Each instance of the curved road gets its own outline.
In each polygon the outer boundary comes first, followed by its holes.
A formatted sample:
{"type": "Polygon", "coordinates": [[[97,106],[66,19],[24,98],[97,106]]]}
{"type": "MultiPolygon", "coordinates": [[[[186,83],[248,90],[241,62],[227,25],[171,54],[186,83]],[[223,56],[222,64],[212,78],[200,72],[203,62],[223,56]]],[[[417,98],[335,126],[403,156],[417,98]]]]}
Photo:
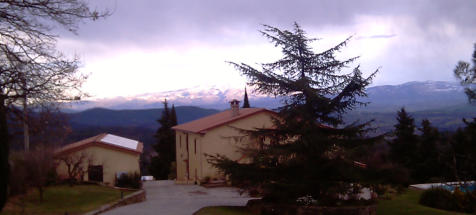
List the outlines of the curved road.
{"type": "Polygon", "coordinates": [[[195,185],[175,185],[173,181],[149,181],[144,183],[144,188],[146,191],[146,201],[117,208],[103,214],[112,215],[129,215],[133,214],[148,215],[191,215],[202,207],[211,206],[229,205],[230,206],[244,206],[250,198],[246,196],[240,196],[236,189],[228,187],[214,188],[206,188],[195,185]]]}

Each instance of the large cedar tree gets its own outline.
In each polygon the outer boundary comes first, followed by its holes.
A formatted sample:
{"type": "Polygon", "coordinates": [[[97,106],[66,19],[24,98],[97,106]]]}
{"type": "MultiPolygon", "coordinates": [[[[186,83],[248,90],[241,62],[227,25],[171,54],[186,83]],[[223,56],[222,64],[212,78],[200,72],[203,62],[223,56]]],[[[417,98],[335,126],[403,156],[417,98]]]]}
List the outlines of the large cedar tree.
{"type": "Polygon", "coordinates": [[[264,195],[264,200],[275,202],[295,202],[299,197],[310,196],[321,205],[335,205],[342,199],[340,194],[350,194],[353,186],[366,185],[365,168],[356,167],[355,162],[359,160],[355,152],[357,148],[374,142],[376,138],[366,138],[369,122],[345,124],[343,120],[343,114],[357,106],[366,104],[359,101],[358,97],[366,96],[365,89],[370,83],[377,71],[372,72],[368,77],[363,77],[358,66],[349,72],[343,71],[355,61],[357,57],[341,60],[334,56],[349,42],[350,38],[325,51],[315,53],[310,44],[316,40],[308,37],[301,27],[296,23],[291,31],[265,25],[261,33],[282,50],[283,58],[274,62],[260,64],[260,70],[244,63],[231,63],[248,79],[248,83],[259,93],[273,95],[283,99],[283,105],[278,110],[278,116],[273,120],[275,128],[264,129],[242,130],[244,135],[249,135],[250,139],[255,140],[257,145],[253,144],[240,150],[250,159],[247,163],[231,160],[219,154],[211,155],[208,160],[230,178],[233,184],[246,190],[259,189],[264,195]]]}

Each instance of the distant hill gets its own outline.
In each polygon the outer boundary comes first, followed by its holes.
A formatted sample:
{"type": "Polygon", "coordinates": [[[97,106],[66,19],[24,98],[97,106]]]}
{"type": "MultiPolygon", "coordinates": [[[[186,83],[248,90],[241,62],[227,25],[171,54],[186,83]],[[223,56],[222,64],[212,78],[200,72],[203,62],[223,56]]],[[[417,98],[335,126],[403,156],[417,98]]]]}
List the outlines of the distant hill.
{"type": "MultiPolygon", "coordinates": [[[[156,141],[153,136],[159,125],[156,120],[160,117],[162,112],[161,108],[150,109],[150,107],[161,107],[162,95],[168,96],[170,104],[175,103],[179,123],[183,123],[216,113],[221,109],[226,109],[228,98],[241,98],[241,91],[215,88],[206,90],[202,89],[184,89],[177,91],[171,91],[160,94],[147,94],[140,97],[123,100],[109,100],[105,103],[90,101],[81,107],[89,107],[102,104],[110,108],[93,108],[78,112],[78,109],[64,111],[68,114],[73,131],[70,141],[74,141],[103,132],[107,132],[141,140],[149,146],[156,141]],[[195,106],[179,106],[184,104],[192,104],[195,106]],[[208,107],[217,107],[212,110],[208,107]]],[[[370,103],[366,106],[358,108],[345,116],[346,122],[375,120],[374,125],[379,133],[391,131],[395,123],[396,111],[403,107],[415,118],[415,122],[418,127],[423,119],[428,118],[433,125],[442,130],[454,130],[463,125],[462,118],[471,118],[476,117],[476,106],[467,104],[467,100],[461,86],[454,82],[432,81],[424,82],[410,82],[399,85],[386,85],[367,88],[368,97],[361,99],[370,103]]],[[[263,96],[251,96],[250,102],[252,106],[257,107],[275,108],[279,106],[279,99],[263,96]]]]}
{"type": "MultiPolygon", "coordinates": [[[[70,121],[73,131],[70,140],[75,141],[104,132],[111,133],[143,141],[148,147],[155,142],[154,134],[159,125],[156,121],[162,113],[162,109],[126,110],[113,110],[101,108],[96,108],[76,113],[69,113],[70,121]]],[[[463,104],[449,107],[429,109],[430,110],[408,111],[415,118],[415,122],[418,128],[422,119],[429,119],[432,124],[442,130],[454,130],[464,125],[462,119],[476,117],[476,105],[463,104]]],[[[345,114],[345,119],[347,122],[375,120],[373,126],[377,128],[377,133],[382,133],[391,131],[396,123],[396,109],[393,111],[377,111],[362,109],[345,114]]],[[[219,112],[218,110],[187,106],[176,107],[179,123],[187,122],[219,112]]]]}
{"type": "Polygon", "coordinates": [[[367,89],[368,97],[361,99],[371,103],[367,106],[358,109],[373,112],[393,112],[403,107],[410,111],[420,111],[432,109],[437,109],[458,106],[463,106],[467,103],[467,99],[463,89],[457,82],[431,81],[427,81],[425,82],[409,82],[399,85],[387,85],[371,87],[367,89]]]}
{"type": "MultiPolygon", "coordinates": [[[[69,116],[72,133],[68,138],[68,142],[73,142],[102,133],[110,133],[138,140],[144,143],[146,149],[151,150],[151,145],[155,143],[154,134],[160,125],[157,121],[161,116],[163,109],[126,110],[113,110],[102,108],[96,108],[74,113],[65,113],[69,116]]],[[[197,119],[219,112],[218,110],[209,109],[205,109],[197,107],[185,106],[176,107],[176,111],[179,124],[197,119]]]]}
{"type": "MultiPolygon", "coordinates": [[[[113,110],[102,108],[95,108],[75,113],[69,113],[70,123],[86,126],[128,127],[141,127],[151,129],[157,129],[160,125],[156,122],[161,116],[163,109],[126,110],[113,110]]],[[[216,113],[218,112],[218,110],[210,109],[205,109],[197,107],[187,106],[176,107],[178,123],[183,123],[216,113]]]]}
{"type": "MultiPolygon", "coordinates": [[[[464,126],[462,118],[471,119],[476,117],[476,105],[463,104],[454,106],[426,110],[412,111],[408,111],[411,116],[415,119],[415,125],[420,128],[422,119],[428,119],[432,125],[443,131],[453,131],[460,127],[464,126]]],[[[345,120],[350,123],[357,120],[361,122],[372,120],[374,120],[373,127],[377,128],[377,133],[384,133],[393,130],[396,123],[397,110],[390,112],[353,111],[345,115],[345,120]]]]}
{"type": "MultiPolygon", "coordinates": [[[[462,88],[457,82],[433,81],[417,82],[415,81],[397,85],[385,85],[370,87],[367,89],[368,97],[361,99],[370,103],[367,107],[358,109],[362,110],[376,112],[393,112],[404,105],[409,111],[415,111],[447,107],[465,104],[467,101],[462,88]]],[[[128,97],[122,97],[101,99],[81,102],[72,104],[69,112],[79,111],[84,110],[89,108],[100,107],[117,110],[126,109],[141,109],[162,108],[162,101],[166,98],[172,104],[179,106],[194,106],[204,108],[224,110],[229,107],[228,102],[233,99],[242,99],[244,94],[243,89],[227,89],[215,87],[208,89],[197,88],[182,89],[173,91],[146,94],[128,97]]],[[[281,100],[272,96],[257,95],[249,89],[249,94],[250,104],[255,107],[261,107],[272,109],[281,105],[281,100]]]]}

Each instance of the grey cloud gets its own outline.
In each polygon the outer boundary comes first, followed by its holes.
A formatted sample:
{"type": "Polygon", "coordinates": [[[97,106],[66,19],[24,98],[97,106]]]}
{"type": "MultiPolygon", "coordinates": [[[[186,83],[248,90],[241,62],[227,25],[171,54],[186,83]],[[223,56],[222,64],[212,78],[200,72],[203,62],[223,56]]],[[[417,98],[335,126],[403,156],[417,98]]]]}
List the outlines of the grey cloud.
{"type": "Polygon", "coordinates": [[[209,42],[218,42],[222,40],[224,35],[220,30],[224,27],[249,31],[256,31],[260,29],[260,24],[268,24],[280,27],[288,27],[295,21],[308,28],[318,29],[324,26],[343,26],[351,24],[357,15],[381,15],[398,16],[402,15],[414,17],[422,29],[442,20],[450,22],[462,28],[469,28],[476,23],[476,16],[472,10],[476,7],[476,1],[463,0],[459,1],[435,0],[423,0],[417,1],[411,0],[393,1],[371,0],[360,1],[348,0],[326,0],[320,1],[298,0],[294,1],[280,0],[244,0],[238,1],[204,0],[197,1],[193,0],[138,0],[134,1],[124,0],[119,0],[102,6],[114,9],[114,14],[106,19],[81,26],[79,38],[87,40],[97,40],[109,43],[114,41],[140,44],[157,43],[165,45],[171,43],[198,40],[209,42]]]}
{"type": "Polygon", "coordinates": [[[398,36],[395,34],[389,34],[387,35],[376,35],[364,36],[360,36],[356,37],[357,40],[362,39],[385,39],[392,38],[398,36]]]}
{"type": "MultiPolygon", "coordinates": [[[[295,20],[302,25],[305,30],[315,32],[325,28],[346,28],[356,24],[356,17],[364,15],[394,19],[404,18],[411,22],[396,26],[397,31],[383,32],[378,35],[357,35],[357,39],[390,39],[396,43],[387,50],[381,52],[375,61],[370,62],[372,68],[383,66],[378,78],[383,82],[395,84],[411,80],[434,80],[451,79],[452,63],[469,58],[476,38],[476,12],[476,0],[401,0],[397,1],[383,0],[293,0],[240,0],[236,1],[220,0],[118,0],[110,1],[100,6],[114,9],[114,14],[106,19],[88,23],[80,27],[79,36],[68,34],[62,36],[87,43],[97,43],[112,47],[137,46],[143,49],[167,46],[173,48],[197,41],[214,45],[221,45],[249,43],[257,38],[263,39],[258,32],[261,28],[260,24],[267,24],[283,28],[289,28],[295,20]],[[435,34],[435,29],[442,28],[446,22],[455,28],[455,35],[435,34]],[[232,35],[245,32],[245,36],[232,35]],[[232,29],[231,33],[225,30],[232,29]]],[[[349,35],[353,33],[349,28],[349,35]]]]}

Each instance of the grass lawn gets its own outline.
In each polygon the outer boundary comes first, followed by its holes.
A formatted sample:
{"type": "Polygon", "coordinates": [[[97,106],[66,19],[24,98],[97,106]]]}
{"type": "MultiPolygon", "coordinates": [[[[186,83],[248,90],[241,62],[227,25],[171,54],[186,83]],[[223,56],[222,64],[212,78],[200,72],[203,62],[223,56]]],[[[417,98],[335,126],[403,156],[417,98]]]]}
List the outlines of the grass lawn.
{"type": "MultiPolygon", "coordinates": [[[[76,185],[72,187],[64,185],[55,186],[47,187],[44,192],[44,200],[40,204],[38,192],[34,188],[23,197],[14,197],[9,200],[1,215],[14,214],[21,214],[23,204],[25,208],[25,214],[39,214],[43,215],[56,214],[65,214],[66,211],[69,214],[81,214],[96,209],[102,205],[120,199],[120,191],[115,189],[96,185],[76,185]]],[[[124,192],[124,196],[132,192],[128,191],[124,192]]]]}
{"type": "Polygon", "coordinates": [[[465,213],[450,212],[446,211],[423,206],[418,203],[420,196],[423,191],[419,190],[415,190],[409,189],[404,193],[395,197],[390,200],[380,200],[377,207],[377,214],[394,215],[405,215],[403,214],[412,215],[461,215],[465,213]]]}
{"type": "MultiPolygon", "coordinates": [[[[463,213],[450,212],[427,207],[418,204],[419,198],[422,192],[418,190],[408,190],[402,194],[397,196],[390,200],[379,200],[377,207],[377,214],[380,215],[463,215],[463,213]]],[[[246,209],[245,207],[228,207],[221,206],[217,207],[206,207],[199,210],[193,215],[251,215],[246,209]]]]}

